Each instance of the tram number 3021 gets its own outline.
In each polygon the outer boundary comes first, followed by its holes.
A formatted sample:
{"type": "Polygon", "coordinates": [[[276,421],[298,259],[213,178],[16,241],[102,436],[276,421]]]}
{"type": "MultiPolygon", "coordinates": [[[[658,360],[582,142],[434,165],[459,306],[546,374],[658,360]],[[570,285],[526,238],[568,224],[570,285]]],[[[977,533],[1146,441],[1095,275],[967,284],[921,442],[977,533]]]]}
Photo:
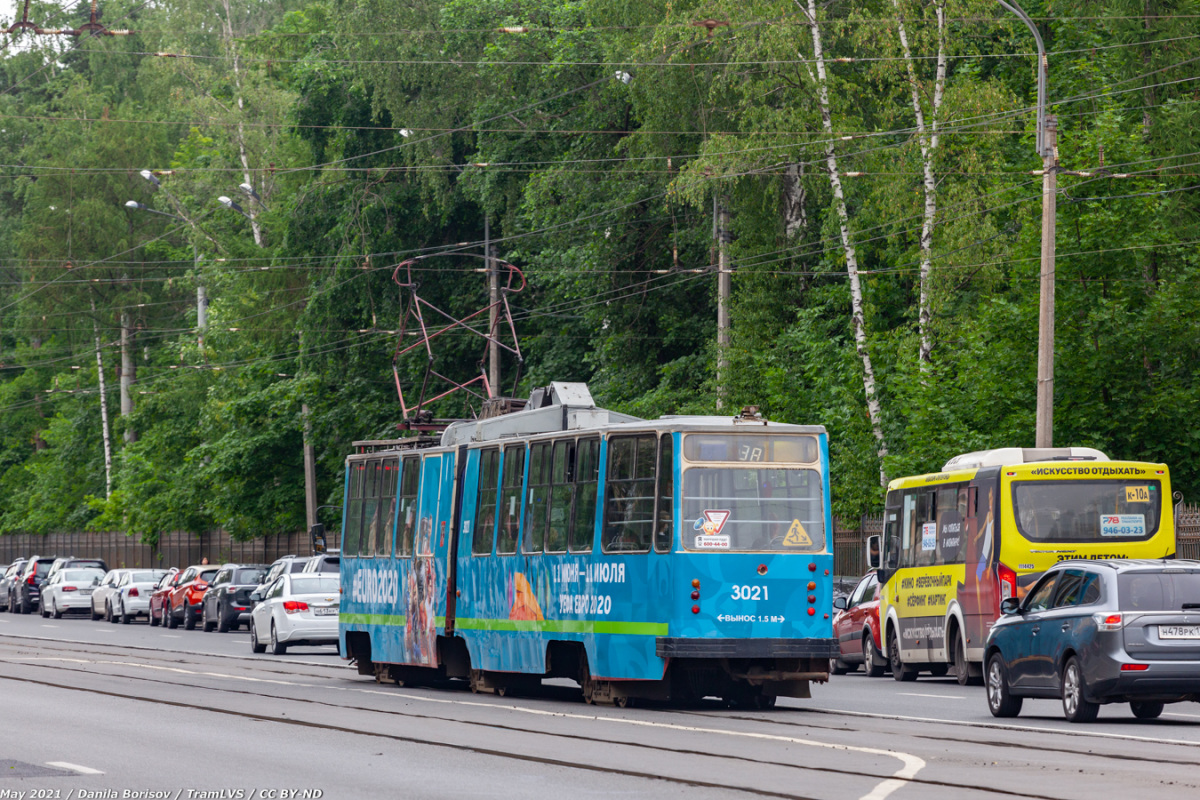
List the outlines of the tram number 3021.
{"type": "Polygon", "coordinates": [[[732,586],[732,600],[769,600],[768,587],[764,586],[738,585],[732,586]]]}

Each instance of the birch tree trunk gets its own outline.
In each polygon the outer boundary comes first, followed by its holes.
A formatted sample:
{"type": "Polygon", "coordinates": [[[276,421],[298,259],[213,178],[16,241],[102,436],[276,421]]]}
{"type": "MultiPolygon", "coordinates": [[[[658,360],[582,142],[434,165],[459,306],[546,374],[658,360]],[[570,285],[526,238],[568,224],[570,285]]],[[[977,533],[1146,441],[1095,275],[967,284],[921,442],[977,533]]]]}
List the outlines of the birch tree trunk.
{"type": "Polygon", "coordinates": [[[922,370],[927,370],[931,360],[932,347],[930,295],[931,249],[936,214],[937,186],[933,170],[933,158],[939,142],[940,109],[944,95],[946,68],[945,41],[945,9],[943,3],[934,3],[938,26],[938,42],[937,63],[929,129],[927,127],[920,96],[920,90],[899,0],[892,0],[897,14],[898,32],[908,76],[911,100],[914,112],[922,158],[924,182],[924,215],[920,240],[919,301],[919,361],[922,370]]]}
{"type": "Polygon", "coordinates": [[[106,487],[106,499],[111,498],[112,484],[112,456],[110,440],[106,388],[100,338],[94,298],[91,298],[90,303],[92,313],[96,361],[97,361],[102,427],[102,436],[104,456],[106,487]]]}
{"type": "Polygon", "coordinates": [[[815,0],[807,0],[807,13],[814,50],[814,59],[817,71],[818,96],[823,127],[826,137],[826,163],[840,225],[840,235],[846,260],[852,305],[852,324],[857,352],[863,364],[863,383],[871,425],[878,447],[881,485],[887,486],[887,479],[882,460],[887,454],[887,446],[881,423],[881,411],[876,392],[874,371],[867,346],[861,284],[859,277],[856,252],[850,236],[848,216],[835,149],[826,73],[819,25],[816,13],[815,0]]]}
{"type": "MultiPolygon", "coordinates": [[[[248,160],[244,127],[244,103],[237,46],[232,29],[232,20],[229,0],[222,0],[225,14],[225,26],[226,44],[231,59],[238,114],[236,132],[240,159],[244,172],[244,182],[253,188],[254,184],[248,160]]],[[[256,246],[263,247],[262,233],[257,217],[258,210],[253,203],[247,203],[247,212],[256,246]]]]}

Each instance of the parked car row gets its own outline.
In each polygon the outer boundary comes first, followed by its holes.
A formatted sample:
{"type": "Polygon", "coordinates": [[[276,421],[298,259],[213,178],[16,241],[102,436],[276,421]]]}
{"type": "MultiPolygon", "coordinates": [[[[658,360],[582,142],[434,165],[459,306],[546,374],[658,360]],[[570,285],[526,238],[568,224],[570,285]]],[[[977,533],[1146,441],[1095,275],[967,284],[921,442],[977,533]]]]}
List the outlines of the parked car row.
{"type": "Polygon", "coordinates": [[[34,555],[28,559],[18,559],[6,568],[0,581],[0,611],[24,614],[43,609],[42,590],[44,585],[64,570],[90,569],[99,570],[102,574],[108,570],[104,560],[34,555]]]}
{"type": "Polygon", "coordinates": [[[102,560],[35,556],[15,561],[0,573],[0,609],[16,613],[40,612],[43,617],[61,618],[71,612],[90,615],[91,619],[127,624],[142,616],[153,626],[227,632],[249,627],[252,652],[285,653],[289,646],[336,644],[338,635],[339,587],[339,556],[328,553],[313,557],[285,556],[268,565],[226,563],[222,565],[197,564],[181,569],[118,568],[110,571],[102,560]]]}

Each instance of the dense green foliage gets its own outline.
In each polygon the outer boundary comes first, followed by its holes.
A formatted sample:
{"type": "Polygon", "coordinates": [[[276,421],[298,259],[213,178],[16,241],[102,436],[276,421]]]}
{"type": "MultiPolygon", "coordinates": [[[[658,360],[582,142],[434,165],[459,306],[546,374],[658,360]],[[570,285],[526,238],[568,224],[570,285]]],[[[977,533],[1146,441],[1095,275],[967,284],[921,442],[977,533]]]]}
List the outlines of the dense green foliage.
{"type": "MultiPolygon", "coordinates": [[[[831,433],[836,511],[849,516],[880,507],[880,478],[936,469],[951,454],[990,446],[1033,446],[1041,189],[1034,141],[1032,36],[992,2],[944,0],[948,65],[933,162],[938,194],[928,283],[932,360],[919,359],[920,236],[925,198],[909,75],[897,31],[902,13],[925,117],[932,120],[937,46],[936,0],[837,0],[818,9],[834,141],[863,288],[864,318],[889,456],[879,464],[850,323],[851,298],[827,160],[807,3],[790,0],[224,0],[101,0],[102,23],[129,36],[11,36],[0,67],[0,533],[115,528],[153,541],[162,531],[225,528],[242,539],[304,526],[302,444],[307,404],[322,504],[340,505],[343,459],[354,440],[394,436],[400,416],[390,364],[405,299],[391,272],[408,255],[447,252],[415,265],[423,297],[460,315],[487,303],[480,260],[454,254],[480,251],[486,217],[497,254],[524,269],[529,287],[511,298],[526,360],[516,395],[552,380],[587,381],[600,404],[646,417],[757,404],[772,420],[825,424],[831,433]],[[714,197],[731,209],[734,277],[728,373],[717,375],[714,197]],[[110,493],[106,487],[96,342],[103,362],[113,455],[110,493]],[[130,413],[120,414],[121,326],[136,374],[130,413]],[[209,294],[208,328],[197,331],[196,286],[209,294]],[[246,213],[221,207],[217,196],[230,195],[246,213]]],[[[1185,495],[1200,491],[1200,250],[1196,164],[1200,159],[1200,2],[1162,0],[1030,3],[1050,54],[1050,109],[1060,117],[1055,443],[1098,446],[1116,457],[1167,462],[1185,495]]],[[[464,378],[476,373],[481,340],[458,332],[443,337],[437,369],[464,378]]],[[[29,17],[48,28],[80,25],[88,12],[35,1],[29,17]]],[[[400,378],[415,388],[425,369],[421,357],[400,359],[400,378]]],[[[471,413],[461,394],[434,408],[439,416],[471,413]]]]}

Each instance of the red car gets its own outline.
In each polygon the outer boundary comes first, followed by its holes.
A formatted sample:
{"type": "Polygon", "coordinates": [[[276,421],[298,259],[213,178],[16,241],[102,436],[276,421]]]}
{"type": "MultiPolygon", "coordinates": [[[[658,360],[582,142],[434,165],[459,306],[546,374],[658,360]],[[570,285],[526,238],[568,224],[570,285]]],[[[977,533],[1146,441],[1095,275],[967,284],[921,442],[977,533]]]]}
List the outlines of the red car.
{"type": "Polygon", "coordinates": [[[879,587],[876,574],[873,570],[862,578],[848,598],[836,598],[833,606],[838,610],[833,620],[833,631],[839,645],[839,656],[831,660],[831,673],[841,675],[856,669],[859,664],[863,664],[865,673],[871,677],[883,676],[888,663],[881,649],[879,617],[879,587]]]}
{"type": "Polygon", "coordinates": [[[194,630],[201,616],[203,596],[212,580],[220,570],[219,566],[204,565],[192,565],[182,572],[170,592],[165,623],[169,629],[176,629],[181,622],[187,630],[194,630]]]}
{"type": "Polygon", "coordinates": [[[169,600],[169,595],[181,573],[177,568],[172,568],[168,574],[163,576],[155,586],[150,598],[149,615],[149,624],[154,627],[161,623],[165,624],[165,615],[164,610],[169,600]]]}

